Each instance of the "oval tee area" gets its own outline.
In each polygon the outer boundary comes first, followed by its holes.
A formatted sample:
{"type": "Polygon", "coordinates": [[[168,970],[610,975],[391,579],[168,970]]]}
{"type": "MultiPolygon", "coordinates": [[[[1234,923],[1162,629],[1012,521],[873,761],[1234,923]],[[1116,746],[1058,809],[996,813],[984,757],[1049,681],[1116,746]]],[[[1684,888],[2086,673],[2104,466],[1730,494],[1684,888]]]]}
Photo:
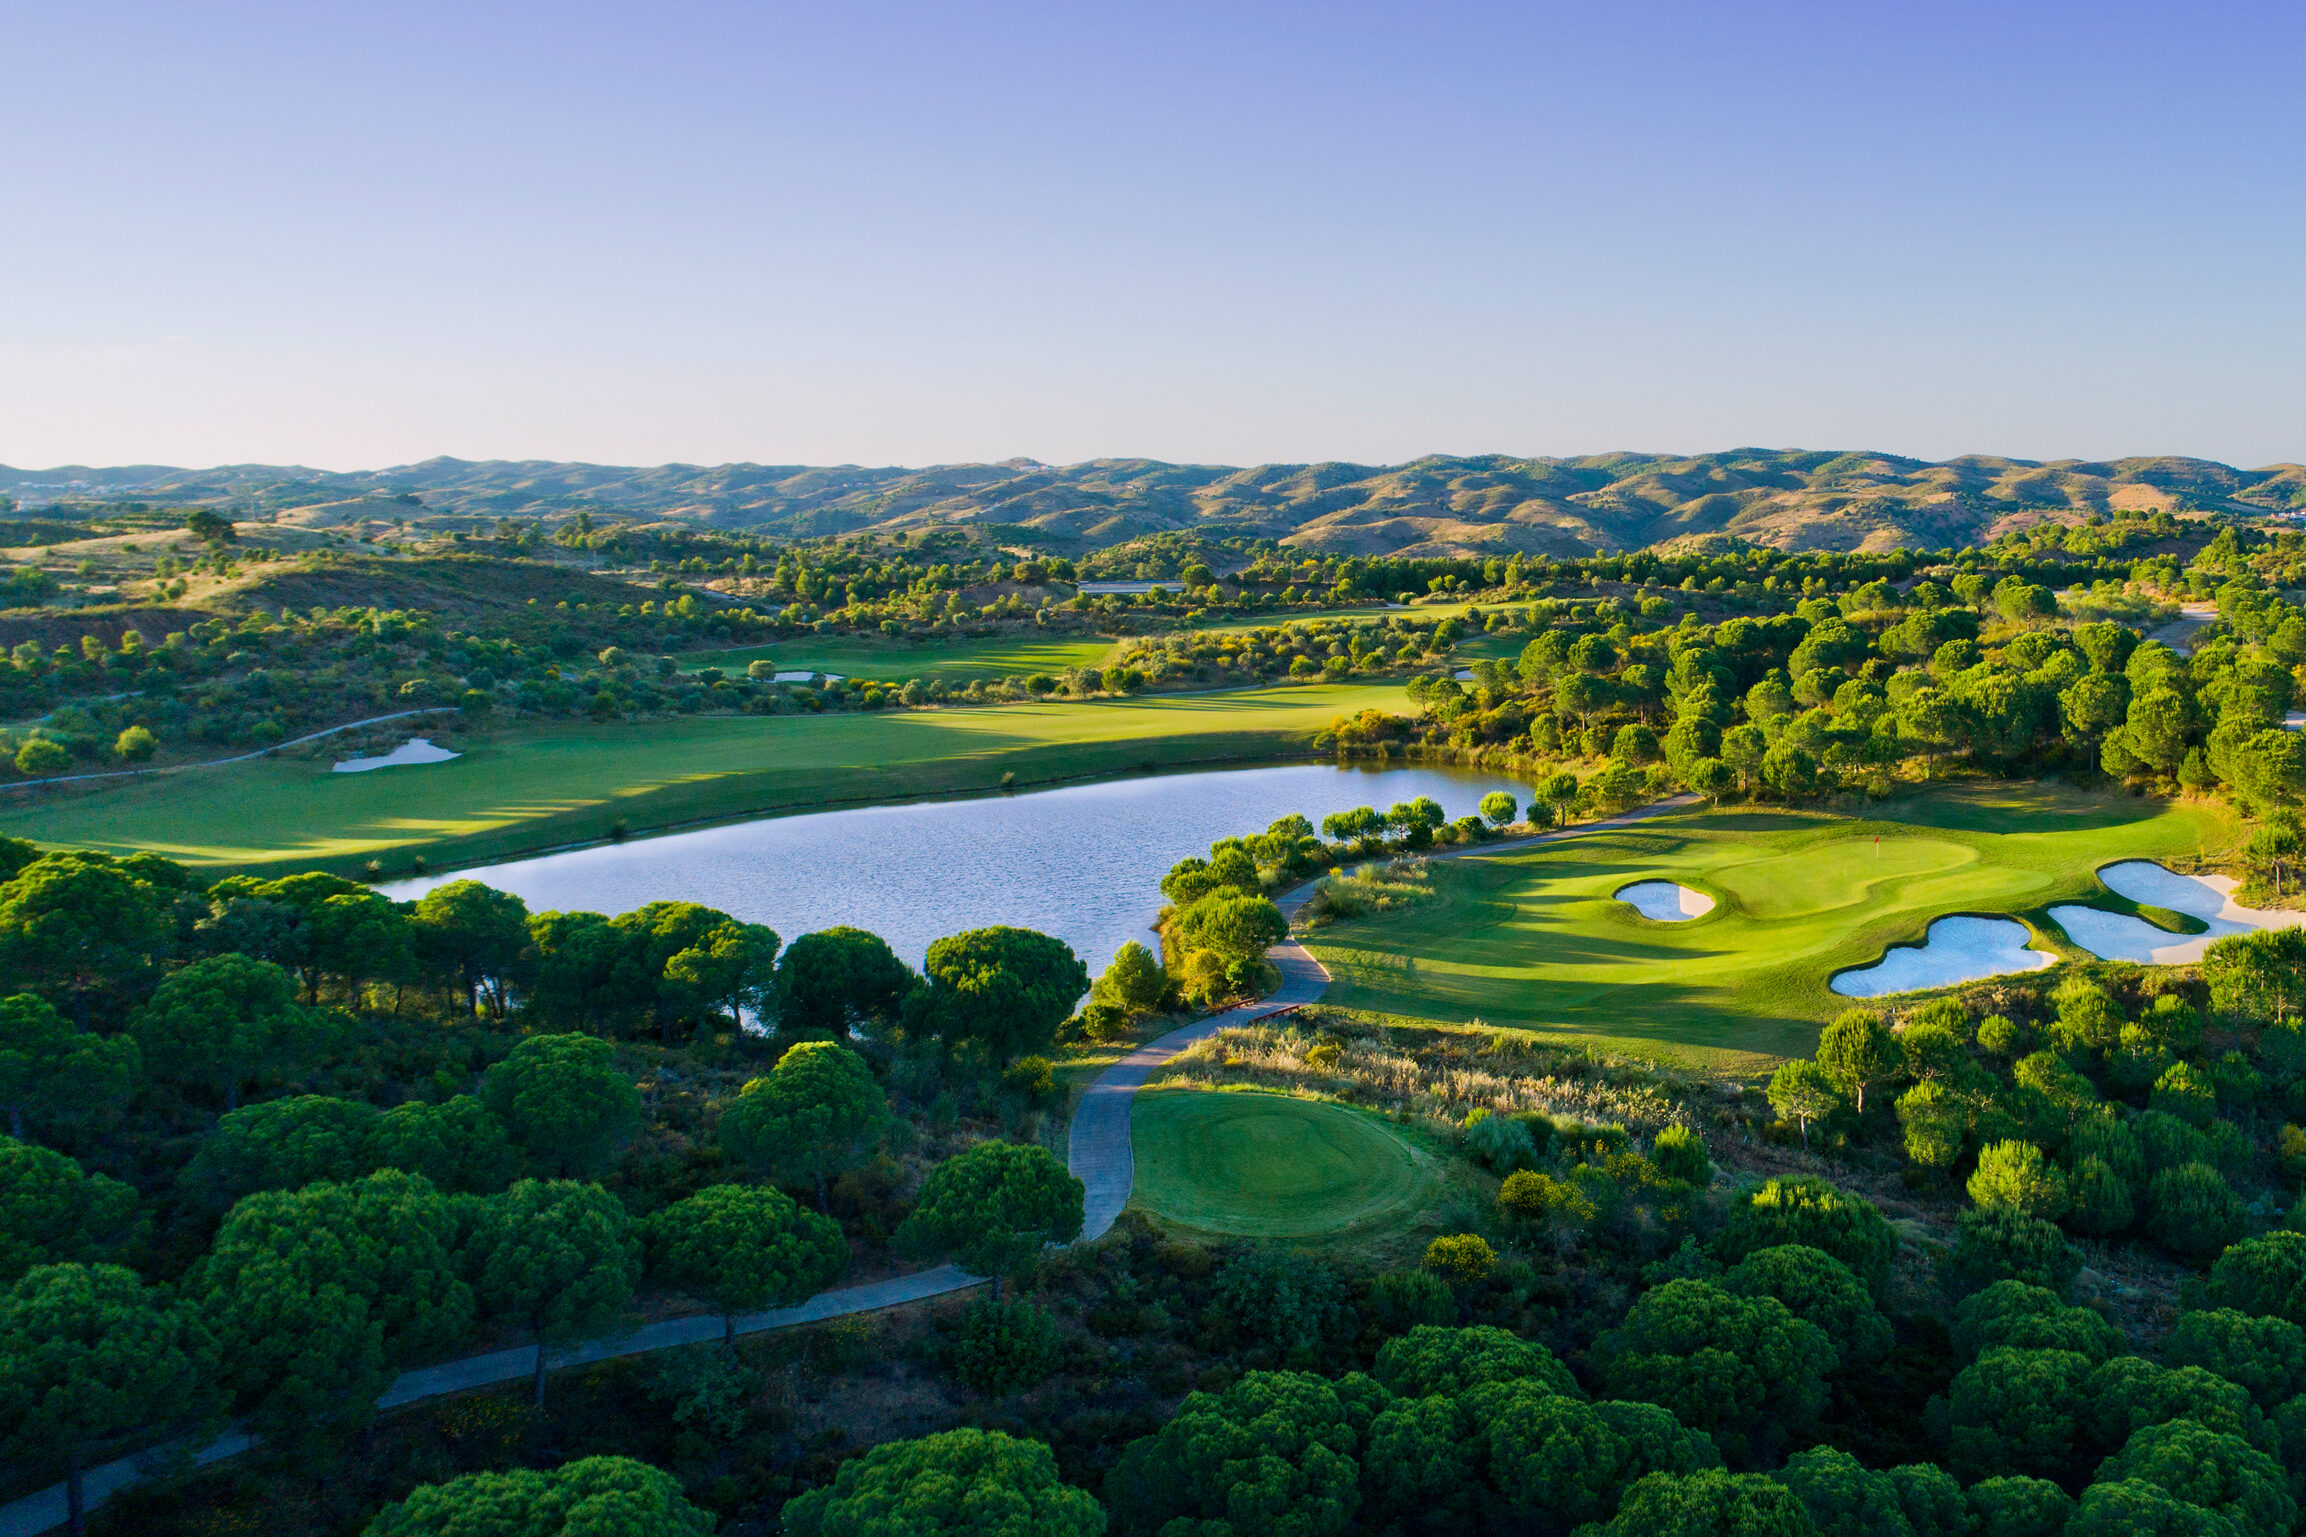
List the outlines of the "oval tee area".
{"type": "Polygon", "coordinates": [[[1432,1161],[1376,1116],[1333,1104],[1251,1091],[1148,1089],[1137,1095],[1132,1116],[1136,1203],[1163,1220],[1208,1233],[1242,1237],[1295,1238],[1330,1235],[1413,1211],[1430,1196],[1439,1180],[1432,1161]]]}

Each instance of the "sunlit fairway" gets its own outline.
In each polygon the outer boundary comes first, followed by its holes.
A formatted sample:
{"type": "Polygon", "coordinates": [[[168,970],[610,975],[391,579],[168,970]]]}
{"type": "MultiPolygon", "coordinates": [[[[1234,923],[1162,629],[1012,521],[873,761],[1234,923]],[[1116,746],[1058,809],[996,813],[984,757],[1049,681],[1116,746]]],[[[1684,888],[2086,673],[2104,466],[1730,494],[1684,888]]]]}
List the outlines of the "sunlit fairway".
{"type": "MultiPolygon", "coordinates": [[[[1066,668],[1110,665],[1119,653],[1119,644],[1105,636],[1029,632],[991,637],[910,639],[863,635],[805,636],[769,644],[683,654],[679,661],[684,672],[711,666],[733,675],[755,661],[769,660],[779,669],[901,682],[913,678],[958,683],[974,678],[1018,677],[1035,673],[1059,674],[1066,668]]],[[[1390,610],[1373,605],[1321,610],[1277,610],[1267,613],[1214,615],[1182,624],[1187,630],[1241,632],[1317,620],[1373,621],[1404,615],[1428,624],[1462,615],[1471,604],[1425,604],[1411,610],[1390,610]]],[[[1462,661],[1517,654],[1526,637],[1473,635],[1462,640],[1454,653],[1462,661]]]]}
{"type": "Polygon", "coordinates": [[[1310,946],[1335,976],[1328,1002],[1413,1017],[1499,1026],[1743,1073],[1786,1055],[1808,1055],[1821,1024],[1852,1004],[1826,988],[1835,970],[1876,962],[1888,945],[1921,942],[1931,920],[1952,913],[2010,914],[2034,929],[2036,945],[2081,960],[2043,911],[2054,902],[2080,901],[2127,910],[2095,877],[2097,867],[2125,858],[2170,858],[2230,845],[2240,829],[2222,806],[2086,795],[2045,786],[1995,786],[1917,793],[1858,817],[1757,807],[1686,814],[1554,846],[1436,863],[1437,901],[1422,908],[1373,916],[1318,931],[1310,946]],[[1675,881],[1716,898],[1713,912],[1672,924],[1645,919],[1612,893],[1643,877],[1675,881]]]}
{"type": "Polygon", "coordinates": [[[897,712],[705,717],[621,724],[516,725],[458,740],[465,755],[452,762],[355,774],[331,773],[335,751],[129,780],[67,797],[0,796],[0,833],[56,844],[160,853],[195,864],[267,869],[318,864],[350,873],[373,857],[400,871],[419,853],[434,864],[476,863],[604,836],[621,820],[628,831],[825,806],[996,790],[1006,772],[1028,785],[1206,763],[1255,761],[1298,752],[1336,715],[1372,707],[1403,708],[1398,684],[1266,687],[1197,695],[897,712]]]}
{"type": "Polygon", "coordinates": [[[1115,648],[1109,637],[1026,633],[983,638],[909,640],[861,636],[803,636],[787,642],[684,655],[680,660],[685,671],[710,666],[732,673],[742,671],[754,660],[770,660],[781,670],[816,672],[901,682],[914,678],[946,681],[1059,673],[1068,667],[1098,666],[1115,648]]]}
{"type": "Polygon", "coordinates": [[[1132,1114],[1136,1203],[1166,1221],[1207,1233],[1266,1238],[1337,1238],[1409,1217],[1437,1188],[1436,1164],[1379,1117],[1337,1105],[1257,1092],[1151,1089],[1137,1095],[1132,1114]]]}

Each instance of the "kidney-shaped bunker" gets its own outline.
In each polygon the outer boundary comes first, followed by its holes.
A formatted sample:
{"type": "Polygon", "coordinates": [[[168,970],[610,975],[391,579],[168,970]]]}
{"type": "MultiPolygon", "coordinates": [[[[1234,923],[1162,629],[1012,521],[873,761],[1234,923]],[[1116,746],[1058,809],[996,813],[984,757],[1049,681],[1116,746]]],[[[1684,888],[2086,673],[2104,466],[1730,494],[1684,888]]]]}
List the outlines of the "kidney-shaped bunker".
{"type": "Polygon", "coordinates": [[[1830,979],[1830,990],[1841,996],[1870,998],[1941,987],[2000,975],[2041,970],[2056,964],[2056,956],[2028,948],[2029,932],[2024,925],[2008,918],[1957,916],[1938,919],[1930,925],[1924,945],[1892,947],[1875,966],[1843,970],[1830,979]]]}
{"type": "Polygon", "coordinates": [[[1662,879],[1633,883],[1615,892],[1616,899],[1631,905],[1647,919],[1672,922],[1685,921],[1702,916],[1715,908],[1714,898],[1694,890],[1662,879]]]}

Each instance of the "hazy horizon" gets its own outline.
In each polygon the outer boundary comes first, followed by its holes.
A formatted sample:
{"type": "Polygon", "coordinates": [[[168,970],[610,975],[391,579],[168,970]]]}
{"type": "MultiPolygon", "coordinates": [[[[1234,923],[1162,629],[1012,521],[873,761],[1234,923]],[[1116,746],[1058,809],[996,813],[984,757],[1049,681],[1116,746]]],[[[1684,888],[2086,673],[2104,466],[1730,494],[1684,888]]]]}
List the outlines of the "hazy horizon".
{"type": "Polygon", "coordinates": [[[1089,463],[1164,463],[1187,467],[1246,469],[1264,466],[1338,464],[1377,470],[1430,459],[1502,458],[1517,461],[1594,459],[1618,454],[1691,460],[1744,451],[1866,453],[1927,463],[1942,463],[1971,458],[2000,459],[2029,464],[2096,463],[2159,459],[2183,459],[2226,464],[2237,470],[2255,471],[2297,462],[2274,460],[2252,465],[2185,453],[2120,453],[2093,457],[1963,453],[1934,460],[1876,447],[1853,449],[1829,445],[1780,445],[1742,444],[1717,449],[1608,449],[1585,452],[1523,454],[1506,451],[1477,451],[1465,455],[1430,453],[1389,460],[1305,460],[1270,458],[1250,460],[1172,460],[1150,455],[1112,454],[1077,460],[1058,460],[1011,454],[914,463],[849,461],[805,463],[799,461],[752,459],[621,462],[500,455],[475,456],[440,454],[387,464],[321,465],[289,461],[240,460],[203,464],[172,464],[150,459],[127,459],[107,463],[11,464],[0,460],[0,469],[19,475],[81,471],[155,470],[199,475],[243,468],[294,469],[333,475],[381,475],[442,460],[471,464],[549,464],[637,470],[688,468],[704,470],[738,467],[805,470],[834,469],[918,472],[941,468],[1018,463],[1065,471],[1089,463]]]}

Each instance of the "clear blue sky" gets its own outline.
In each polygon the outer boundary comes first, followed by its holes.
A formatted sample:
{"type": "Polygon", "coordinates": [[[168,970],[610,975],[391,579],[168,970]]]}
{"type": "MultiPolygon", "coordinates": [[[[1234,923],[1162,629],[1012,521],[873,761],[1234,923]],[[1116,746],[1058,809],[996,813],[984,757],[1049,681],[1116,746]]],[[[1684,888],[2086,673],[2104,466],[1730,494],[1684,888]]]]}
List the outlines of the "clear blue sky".
{"type": "Polygon", "coordinates": [[[1772,445],[2051,457],[2183,452],[2248,464],[2306,457],[2306,8],[2296,4],[1748,3],[1519,5],[391,4],[9,6],[0,18],[0,463],[281,461],[360,469],[433,456],[821,463],[1124,455],[1239,462],[1772,445]]]}

